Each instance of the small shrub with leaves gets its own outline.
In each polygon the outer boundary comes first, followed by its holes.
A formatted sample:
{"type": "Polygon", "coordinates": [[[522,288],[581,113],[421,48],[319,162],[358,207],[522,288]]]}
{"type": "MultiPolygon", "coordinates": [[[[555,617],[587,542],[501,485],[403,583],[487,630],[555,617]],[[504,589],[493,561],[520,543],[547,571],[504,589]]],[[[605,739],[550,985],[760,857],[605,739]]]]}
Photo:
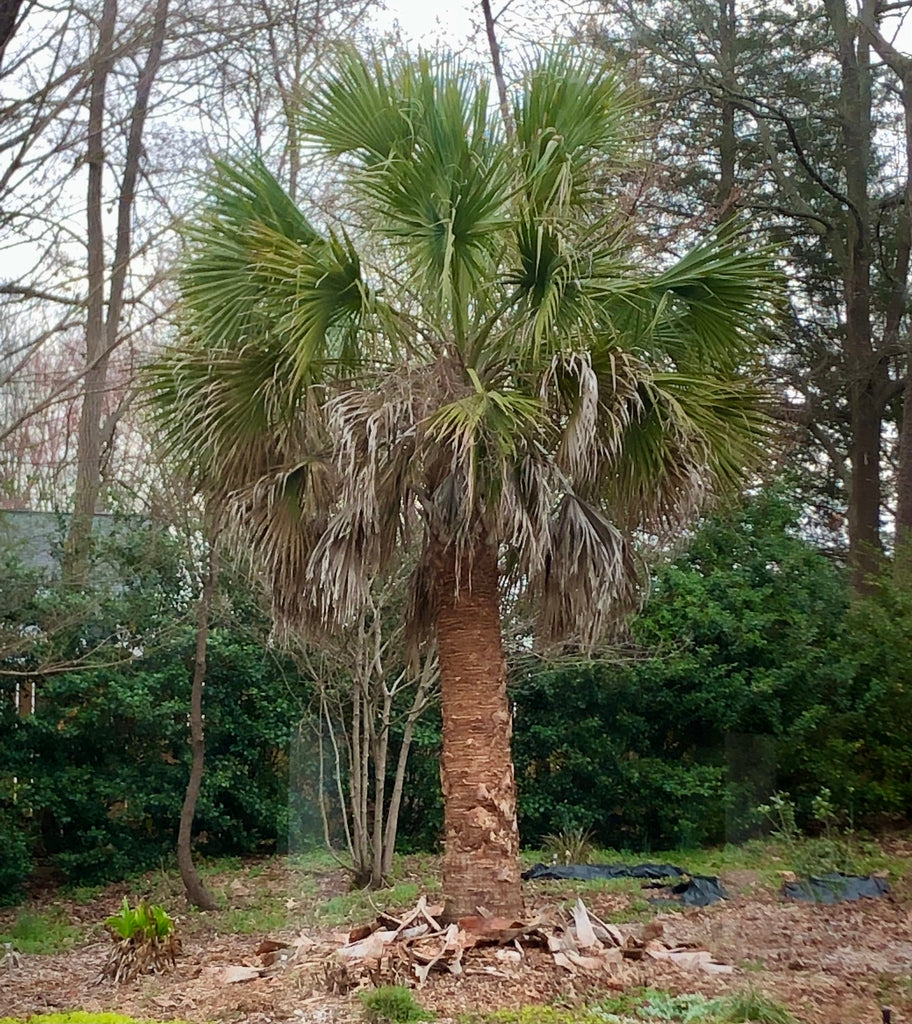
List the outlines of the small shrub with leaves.
{"type": "Polygon", "coordinates": [[[156,972],[173,967],[180,948],[180,943],[173,920],[161,906],[148,904],[142,901],[132,909],[126,896],[120,913],[106,919],[105,926],[115,942],[103,972],[103,977],[118,983],[130,980],[149,970],[156,972]]]}
{"type": "Polygon", "coordinates": [[[807,837],[797,825],[796,807],[788,793],[777,792],[770,798],[769,802],[757,808],[757,812],[771,827],[771,835],[783,843],[795,871],[802,876],[839,873],[846,874],[859,873],[857,838],[849,816],[845,816],[848,823],[843,827],[840,816],[833,804],[830,790],[824,786],[811,801],[811,816],[819,831],[819,836],[807,837]]]}
{"type": "Polygon", "coordinates": [[[433,1019],[433,1014],[419,1005],[411,990],[403,986],[384,986],[371,990],[361,992],[359,997],[364,1006],[367,1018],[373,1024],[411,1024],[411,1022],[427,1021],[433,1019]]]}

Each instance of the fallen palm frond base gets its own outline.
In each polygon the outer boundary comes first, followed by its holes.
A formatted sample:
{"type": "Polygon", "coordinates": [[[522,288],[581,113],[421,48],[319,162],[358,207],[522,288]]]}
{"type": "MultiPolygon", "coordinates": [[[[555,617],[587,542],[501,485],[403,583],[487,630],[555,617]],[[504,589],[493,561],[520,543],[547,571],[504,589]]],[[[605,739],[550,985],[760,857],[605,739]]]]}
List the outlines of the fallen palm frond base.
{"type": "Polygon", "coordinates": [[[399,917],[380,912],[374,922],[337,935],[338,944],[331,948],[302,936],[295,942],[284,944],[267,941],[258,948],[261,966],[233,966],[222,968],[220,976],[225,983],[249,981],[292,965],[314,964],[326,990],[339,996],[370,985],[411,984],[424,985],[432,971],[458,976],[470,973],[496,973],[499,964],[521,963],[533,949],[550,957],[556,965],[572,975],[602,976],[623,986],[626,967],[644,960],[662,961],[683,970],[719,974],[733,973],[732,966],[716,962],[709,950],[691,945],[669,945],[660,936],[638,937],[632,930],[600,921],[579,898],[570,912],[559,909],[526,921],[502,919],[482,913],[444,925],[439,919],[444,907],[431,905],[422,896],[412,910],[399,917]]]}

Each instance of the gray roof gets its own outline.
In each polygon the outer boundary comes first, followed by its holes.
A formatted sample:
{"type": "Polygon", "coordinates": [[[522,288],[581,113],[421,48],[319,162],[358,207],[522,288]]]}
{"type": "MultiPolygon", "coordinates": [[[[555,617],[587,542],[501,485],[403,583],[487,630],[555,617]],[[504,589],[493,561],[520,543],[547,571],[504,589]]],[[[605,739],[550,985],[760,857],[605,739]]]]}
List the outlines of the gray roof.
{"type": "MultiPolygon", "coordinates": [[[[55,571],[59,566],[59,552],[68,529],[71,518],[70,514],[24,510],[0,510],[0,556],[10,555],[28,568],[55,571]]],[[[94,517],[93,528],[97,533],[110,533],[114,526],[114,517],[109,514],[98,514],[94,517]]]]}

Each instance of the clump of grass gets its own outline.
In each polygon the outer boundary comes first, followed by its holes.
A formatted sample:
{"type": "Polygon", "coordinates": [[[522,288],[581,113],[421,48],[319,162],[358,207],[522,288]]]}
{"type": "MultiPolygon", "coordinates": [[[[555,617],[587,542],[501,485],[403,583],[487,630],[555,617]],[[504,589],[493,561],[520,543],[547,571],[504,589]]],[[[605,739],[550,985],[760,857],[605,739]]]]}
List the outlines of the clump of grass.
{"type": "Polygon", "coordinates": [[[83,931],[80,927],[69,922],[63,914],[58,911],[35,912],[23,911],[9,930],[0,934],[0,947],[7,945],[20,954],[52,954],[67,951],[81,936],[83,931]]]}
{"type": "Polygon", "coordinates": [[[543,851],[551,863],[565,865],[590,863],[595,855],[596,849],[593,839],[593,835],[590,829],[579,827],[564,830],[556,834],[550,834],[543,837],[543,851]]]}
{"type": "Polygon", "coordinates": [[[412,1022],[427,1021],[433,1019],[433,1014],[418,1003],[411,990],[403,986],[384,986],[359,993],[359,998],[364,1006],[367,1019],[374,1024],[412,1024],[412,1022]]]}
{"type": "Polygon", "coordinates": [[[718,1020],[724,1024],[795,1024],[795,1018],[783,1004],[768,996],[751,986],[739,992],[733,993],[719,1000],[718,1020]]]}

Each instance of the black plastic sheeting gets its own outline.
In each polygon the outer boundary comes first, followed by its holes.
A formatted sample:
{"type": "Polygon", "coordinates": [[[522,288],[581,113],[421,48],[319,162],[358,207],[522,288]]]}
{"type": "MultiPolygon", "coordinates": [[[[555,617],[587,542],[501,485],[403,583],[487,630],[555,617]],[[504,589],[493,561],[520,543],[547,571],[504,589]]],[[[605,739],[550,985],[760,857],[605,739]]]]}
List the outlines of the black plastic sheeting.
{"type": "Polygon", "coordinates": [[[717,877],[692,875],[676,865],[647,863],[635,865],[616,864],[602,865],[547,865],[539,863],[522,874],[522,879],[590,880],[628,877],[655,881],[670,878],[681,878],[682,881],[670,887],[671,899],[649,901],[680,903],[691,906],[705,906],[730,897],[717,877]]]}
{"type": "Polygon", "coordinates": [[[889,892],[890,888],[885,878],[876,877],[864,877],[833,873],[785,883],[783,887],[783,895],[790,900],[828,904],[853,901],[863,898],[878,898],[889,892]]]}
{"type": "Polygon", "coordinates": [[[619,878],[626,877],[652,880],[683,876],[687,874],[682,868],[668,864],[641,864],[633,866],[618,863],[606,865],[597,864],[569,865],[548,865],[537,863],[521,875],[524,880],[535,879],[558,879],[588,880],[619,878]]]}

